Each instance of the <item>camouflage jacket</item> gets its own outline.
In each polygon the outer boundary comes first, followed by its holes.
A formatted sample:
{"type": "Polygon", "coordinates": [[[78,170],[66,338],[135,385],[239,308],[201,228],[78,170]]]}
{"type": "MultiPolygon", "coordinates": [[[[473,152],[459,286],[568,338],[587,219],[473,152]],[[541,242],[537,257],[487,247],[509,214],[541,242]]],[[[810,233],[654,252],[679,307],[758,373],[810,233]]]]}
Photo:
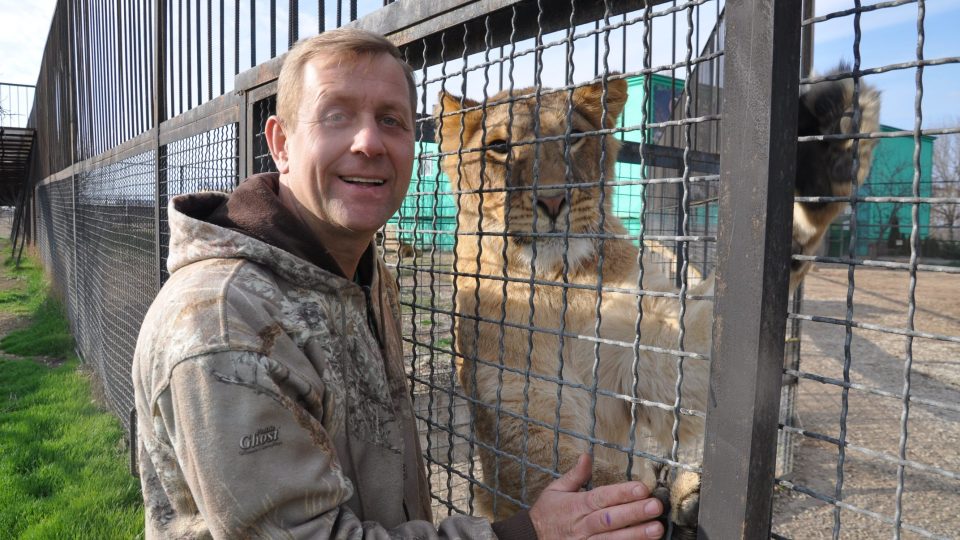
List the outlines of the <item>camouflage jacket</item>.
{"type": "Polygon", "coordinates": [[[418,439],[403,367],[395,281],[377,256],[366,259],[375,266],[369,290],[269,244],[202,220],[228,196],[220,193],[203,193],[172,198],[168,212],[171,235],[168,267],[172,275],[151,306],[140,332],[132,370],[138,423],[139,468],[146,506],[146,538],[495,538],[490,523],[478,518],[454,516],[433,527],[418,439]]]}

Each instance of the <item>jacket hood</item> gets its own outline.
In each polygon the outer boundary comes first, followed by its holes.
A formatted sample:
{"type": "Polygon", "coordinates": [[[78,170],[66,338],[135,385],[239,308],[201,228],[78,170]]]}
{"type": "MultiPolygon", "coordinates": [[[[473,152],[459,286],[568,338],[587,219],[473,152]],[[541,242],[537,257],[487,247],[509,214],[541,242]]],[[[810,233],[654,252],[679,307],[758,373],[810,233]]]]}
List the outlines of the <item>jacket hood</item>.
{"type": "Polygon", "coordinates": [[[336,273],[324,269],[284,250],[240,232],[216,225],[208,221],[215,211],[227,202],[229,195],[221,192],[201,192],[172,197],[168,206],[168,219],[170,235],[167,269],[171,274],[188,265],[210,259],[234,258],[247,260],[266,267],[284,279],[300,286],[315,287],[339,287],[354,283],[336,273]]]}

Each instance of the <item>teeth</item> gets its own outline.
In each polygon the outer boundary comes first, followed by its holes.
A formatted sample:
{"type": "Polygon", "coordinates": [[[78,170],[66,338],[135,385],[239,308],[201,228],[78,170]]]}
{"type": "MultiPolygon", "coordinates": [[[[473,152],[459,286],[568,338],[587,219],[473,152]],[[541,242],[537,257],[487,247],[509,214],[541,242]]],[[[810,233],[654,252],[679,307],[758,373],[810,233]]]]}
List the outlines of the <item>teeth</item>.
{"type": "Polygon", "coordinates": [[[386,182],[382,179],[373,178],[355,177],[345,177],[340,178],[349,183],[365,184],[376,185],[381,185],[386,182]]]}

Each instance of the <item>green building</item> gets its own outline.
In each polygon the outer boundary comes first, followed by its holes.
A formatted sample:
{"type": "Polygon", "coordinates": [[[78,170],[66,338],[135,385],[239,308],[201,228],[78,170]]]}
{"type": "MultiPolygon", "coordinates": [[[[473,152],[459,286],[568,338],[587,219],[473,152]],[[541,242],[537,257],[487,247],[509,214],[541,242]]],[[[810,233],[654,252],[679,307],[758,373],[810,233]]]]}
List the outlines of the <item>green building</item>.
{"type": "MultiPolygon", "coordinates": [[[[901,202],[857,202],[855,210],[850,209],[832,225],[828,235],[827,251],[829,256],[846,256],[849,251],[851,232],[851,219],[856,215],[856,256],[891,256],[906,255],[910,253],[909,240],[912,228],[913,204],[901,202]]],[[[915,142],[912,136],[879,139],[873,154],[873,164],[868,179],[858,190],[858,197],[913,197],[914,157],[915,142]]],[[[934,137],[920,136],[920,160],[919,197],[932,197],[932,173],[934,137]]],[[[919,204],[918,209],[918,232],[921,242],[930,235],[930,204],[919,204]]],[[[894,132],[903,130],[883,125],[881,132],[894,132]]]]}
{"type": "MultiPolygon", "coordinates": [[[[663,144],[662,140],[667,132],[664,128],[650,128],[645,135],[639,127],[645,123],[656,123],[668,121],[673,115],[673,104],[683,93],[683,81],[654,73],[650,78],[651,99],[645,100],[645,77],[635,77],[628,79],[628,99],[621,118],[621,125],[624,129],[622,140],[635,143],[663,144]]],[[[644,191],[650,188],[639,181],[653,178],[655,174],[648,165],[645,175],[641,165],[637,163],[618,162],[616,169],[616,185],[614,190],[613,211],[621,220],[632,235],[639,235],[641,231],[641,218],[643,214],[644,191]]],[[[648,202],[653,194],[648,191],[647,196],[648,202]]],[[[657,195],[662,197],[662,187],[657,195]]],[[[654,230],[664,227],[654,225],[654,230]]],[[[647,223],[648,231],[653,224],[647,223]]]]}
{"type": "Polygon", "coordinates": [[[416,150],[417,159],[414,164],[411,183],[407,194],[398,211],[388,222],[388,226],[396,227],[401,241],[412,244],[421,249],[430,249],[453,250],[456,225],[456,206],[447,177],[440,172],[438,152],[438,145],[434,142],[418,142],[416,150]]]}

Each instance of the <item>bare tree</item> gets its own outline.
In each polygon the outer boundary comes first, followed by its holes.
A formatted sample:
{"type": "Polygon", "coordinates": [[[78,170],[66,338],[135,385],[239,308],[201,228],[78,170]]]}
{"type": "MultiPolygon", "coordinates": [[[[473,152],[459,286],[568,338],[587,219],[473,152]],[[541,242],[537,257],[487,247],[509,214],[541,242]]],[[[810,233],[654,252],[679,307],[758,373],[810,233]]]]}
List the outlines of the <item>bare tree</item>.
{"type": "MultiPolygon", "coordinates": [[[[939,135],[934,145],[932,179],[933,197],[946,197],[960,200],[960,134],[939,135]]],[[[960,204],[954,203],[943,203],[931,205],[931,218],[937,228],[944,231],[940,236],[944,241],[955,242],[960,240],[960,211],[960,204]]],[[[947,125],[960,126],[960,116],[948,122],[947,125]]]]}

